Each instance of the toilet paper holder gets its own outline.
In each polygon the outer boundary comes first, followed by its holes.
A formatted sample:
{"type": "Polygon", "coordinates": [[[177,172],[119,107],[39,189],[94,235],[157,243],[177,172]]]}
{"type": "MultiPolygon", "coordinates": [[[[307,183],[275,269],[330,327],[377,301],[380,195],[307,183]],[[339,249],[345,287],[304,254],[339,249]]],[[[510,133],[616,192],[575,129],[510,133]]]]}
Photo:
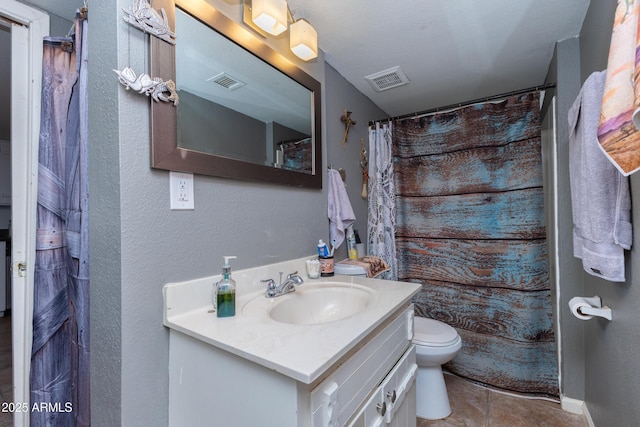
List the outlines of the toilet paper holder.
{"type": "Polygon", "coordinates": [[[602,303],[601,297],[597,296],[591,297],[575,297],[569,302],[570,306],[572,306],[574,301],[578,300],[586,302],[588,305],[582,304],[577,307],[577,312],[585,317],[589,316],[593,316],[602,317],[610,321],[612,320],[612,310],[607,306],[603,306],[602,303]]]}

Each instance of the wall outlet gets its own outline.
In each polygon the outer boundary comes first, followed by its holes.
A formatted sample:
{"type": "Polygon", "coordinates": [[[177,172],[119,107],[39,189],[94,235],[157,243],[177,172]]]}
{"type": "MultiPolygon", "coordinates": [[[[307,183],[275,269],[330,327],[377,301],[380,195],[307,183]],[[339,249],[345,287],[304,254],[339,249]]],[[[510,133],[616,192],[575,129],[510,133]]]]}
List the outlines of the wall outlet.
{"type": "Polygon", "coordinates": [[[170,206],[171,210],[194,210],[194,179],[193,174],[176,172],[170,172],[170,206]]]}

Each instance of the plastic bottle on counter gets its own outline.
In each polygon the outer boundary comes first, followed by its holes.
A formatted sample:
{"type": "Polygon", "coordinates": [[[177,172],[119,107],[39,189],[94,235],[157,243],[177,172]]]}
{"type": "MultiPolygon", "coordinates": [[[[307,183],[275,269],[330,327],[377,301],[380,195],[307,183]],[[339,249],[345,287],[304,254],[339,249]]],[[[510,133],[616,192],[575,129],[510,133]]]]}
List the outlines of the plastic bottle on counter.
{"type": "Polygon", "coordinates": [[[235,315],[235,300],[236,282],[231,277],[231,268],[228,260],[238,258],[235,256],[224,256],[223,274],[223,278],[215,284],[214,292],[215,296],[214,305],[215,303],[217,317],[231,317],[235,315]]]}
{"type": "Polygon", "coordinates": [[[356,245],[356,241],[354,232],[353,227],[351,224],[347,229],[346,238],[348,254],[349,259],[357,259],[358,257],[356,245]]]}
{"type": "Polygon", "coordinates": [[[355,239],[356,243],[357,255],[358,258],[362,257],[366,255],[364,245],[361,241],[360,237],[358,233],[358,230],[354,230],[355,239]]]}

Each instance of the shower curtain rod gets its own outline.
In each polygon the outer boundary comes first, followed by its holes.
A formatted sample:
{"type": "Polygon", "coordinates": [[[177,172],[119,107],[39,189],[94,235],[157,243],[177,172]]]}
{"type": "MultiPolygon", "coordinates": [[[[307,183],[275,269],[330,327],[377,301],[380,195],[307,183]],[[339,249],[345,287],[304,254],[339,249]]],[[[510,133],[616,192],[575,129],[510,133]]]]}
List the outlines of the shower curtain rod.
{"type": "Polygon", "coordinates": [[[550,83],[541,86],[537,86],[519,90],[504,93],[487,97],[472,100],[460,103],[452,104],[423,111],[387,118],[368,122],[370,127],[377,122],[384,122],[409,118],[415,118],[437,112],[459,108],[478,103],[491,101],[517,95],[544,90],[556,87],[556,83],[550,83]]]}

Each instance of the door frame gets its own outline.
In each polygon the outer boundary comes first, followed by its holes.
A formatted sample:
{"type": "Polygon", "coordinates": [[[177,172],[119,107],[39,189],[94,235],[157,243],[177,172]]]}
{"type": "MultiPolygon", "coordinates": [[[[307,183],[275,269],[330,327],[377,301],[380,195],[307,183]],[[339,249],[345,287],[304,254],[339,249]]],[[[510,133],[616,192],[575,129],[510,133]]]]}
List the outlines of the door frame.
{"type": "MultiPolygon", "coordinates": [[[[0,16],[8,18],[11,22],[11,113],[12,211],[12,252],[11,256],[13,379],[13,398],[15,403],[30,404],[29,380],[32,336],[33,294],[35,254],[35,237],[37,194],[38,158],[38,142],[40,125],[42,66],[42,39],[49,34],[49,17],[46,13],[14,0],[3,0],[0,4],[0,16]]],[[[14,412],[14,427],[29,426],[29,412],[14,412]]]]}

